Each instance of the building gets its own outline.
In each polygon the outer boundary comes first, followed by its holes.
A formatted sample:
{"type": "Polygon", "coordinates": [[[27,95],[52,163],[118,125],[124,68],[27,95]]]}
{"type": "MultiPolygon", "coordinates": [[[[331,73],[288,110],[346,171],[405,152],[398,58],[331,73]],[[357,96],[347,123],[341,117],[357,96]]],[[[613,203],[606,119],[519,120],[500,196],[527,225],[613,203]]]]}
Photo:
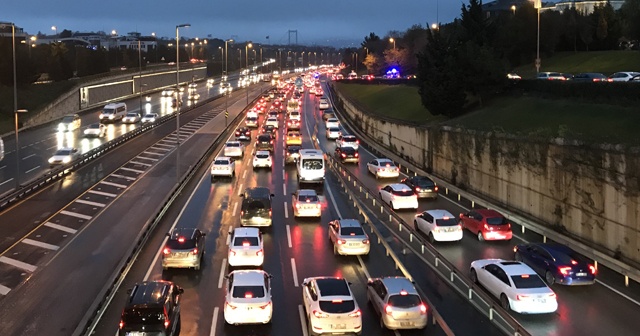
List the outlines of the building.
{"type": "Polygon", "coordinates": [[[624,0],[576,0],[572,1],[562,1],[555,3],[545,3],[541,11],[546,11],[550,10],[562,12],[571,8],[575,8],[577,12],[584,14],[584,15],[591,14],[596,6],[604,6],[608,2],[610,3],[614,10],[620,9],[624,2],[624,0]]]}
{"type": "MultiPolygon", "coordinates": [[[[16,24],[15,23],[7,22],[0,21],[0,37],[12,38],[12,26],[16,24]]],[[[17,41],[24,40],[27,38],[27,34],[25,33],[23,28],[16,26],[15,27],[15,37],[17,41]]]]}
{"type": "Polygon", "coordinates": [[[485,14],[487,18],[496,16],[502,13],[510,12],[513,13],[521,6],[526,3],[533,1],[531,0],[498,0],[482,4],[482,9],[485,14]]]}

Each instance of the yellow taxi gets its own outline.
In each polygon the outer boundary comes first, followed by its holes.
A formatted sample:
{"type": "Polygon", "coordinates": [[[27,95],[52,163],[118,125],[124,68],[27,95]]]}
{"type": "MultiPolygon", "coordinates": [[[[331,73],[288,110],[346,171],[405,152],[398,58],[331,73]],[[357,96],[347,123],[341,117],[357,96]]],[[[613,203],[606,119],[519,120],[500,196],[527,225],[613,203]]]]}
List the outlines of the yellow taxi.
{"type": "Polygon", "coordinates": [[[286,136],[286,138],[285,142],[286,146],[296,145],[301,146],[302,144],[302,138],[300,132],[296,131],[289,131],[286,136]]]}

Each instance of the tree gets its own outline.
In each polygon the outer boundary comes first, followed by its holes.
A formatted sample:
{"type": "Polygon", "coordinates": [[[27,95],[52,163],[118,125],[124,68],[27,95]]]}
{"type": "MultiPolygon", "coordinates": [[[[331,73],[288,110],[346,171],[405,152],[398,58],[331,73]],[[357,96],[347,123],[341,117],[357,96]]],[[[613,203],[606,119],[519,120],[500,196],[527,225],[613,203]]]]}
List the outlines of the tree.
{"type": "Polygon", "coordinates": [[[619,11],[620,16],[621,20],[622,30],[623,35],[628,39],[637,41],[640,40],[640,0],[625,0],[625,1],[619,11]]]}
{"type": "Polygon", "coordinates": [[[70,79],[73,75],[73,69],[70,64],[66,56],[68,50],[65,44],[61,42],[56,42],[51,44],[51,55],[49,63],[49,68],[48,72],[51,79],[55,81],[60,81],[70,79]]]}
{"type": "Polygon", "coordinates": [[[364,66],[366,67],[369,74],[380,74],[381,70],[383,66],[382,58],[381,58],[375,54],[371,53],[366,56],[364,61],[363,62],[364,66]]]}

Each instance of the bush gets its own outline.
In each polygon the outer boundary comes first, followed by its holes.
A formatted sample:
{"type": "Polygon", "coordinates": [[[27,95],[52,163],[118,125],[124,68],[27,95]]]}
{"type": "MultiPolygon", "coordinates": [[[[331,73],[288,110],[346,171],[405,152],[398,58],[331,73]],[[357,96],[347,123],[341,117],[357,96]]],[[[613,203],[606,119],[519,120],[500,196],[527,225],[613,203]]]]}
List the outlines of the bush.
{"type": "Polygon", "coordinates": [[[640,83],[626,82],[583,82],[561,81],[533,80],[522,80],[512,87],[525,93],[538,93],[545,98],[577,98],[583,100],[601,103],[607,103],[622,104],[640,101],[640,83]]]}

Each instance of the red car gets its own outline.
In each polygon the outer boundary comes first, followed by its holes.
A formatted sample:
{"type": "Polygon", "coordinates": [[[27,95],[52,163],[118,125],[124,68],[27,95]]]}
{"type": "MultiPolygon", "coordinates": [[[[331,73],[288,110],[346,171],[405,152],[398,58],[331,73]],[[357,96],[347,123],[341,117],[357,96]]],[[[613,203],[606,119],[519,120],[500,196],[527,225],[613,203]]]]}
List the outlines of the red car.
{"type": "Polygon", "coordinates": [[[460,214],[460,223],[462,227],[467,229],[477,235],[479,241],[488,240],[512,240],[512,234],[510,222],[505,217],[495,210],[481,209],[477,209],[468,212],[460,214]]]}

